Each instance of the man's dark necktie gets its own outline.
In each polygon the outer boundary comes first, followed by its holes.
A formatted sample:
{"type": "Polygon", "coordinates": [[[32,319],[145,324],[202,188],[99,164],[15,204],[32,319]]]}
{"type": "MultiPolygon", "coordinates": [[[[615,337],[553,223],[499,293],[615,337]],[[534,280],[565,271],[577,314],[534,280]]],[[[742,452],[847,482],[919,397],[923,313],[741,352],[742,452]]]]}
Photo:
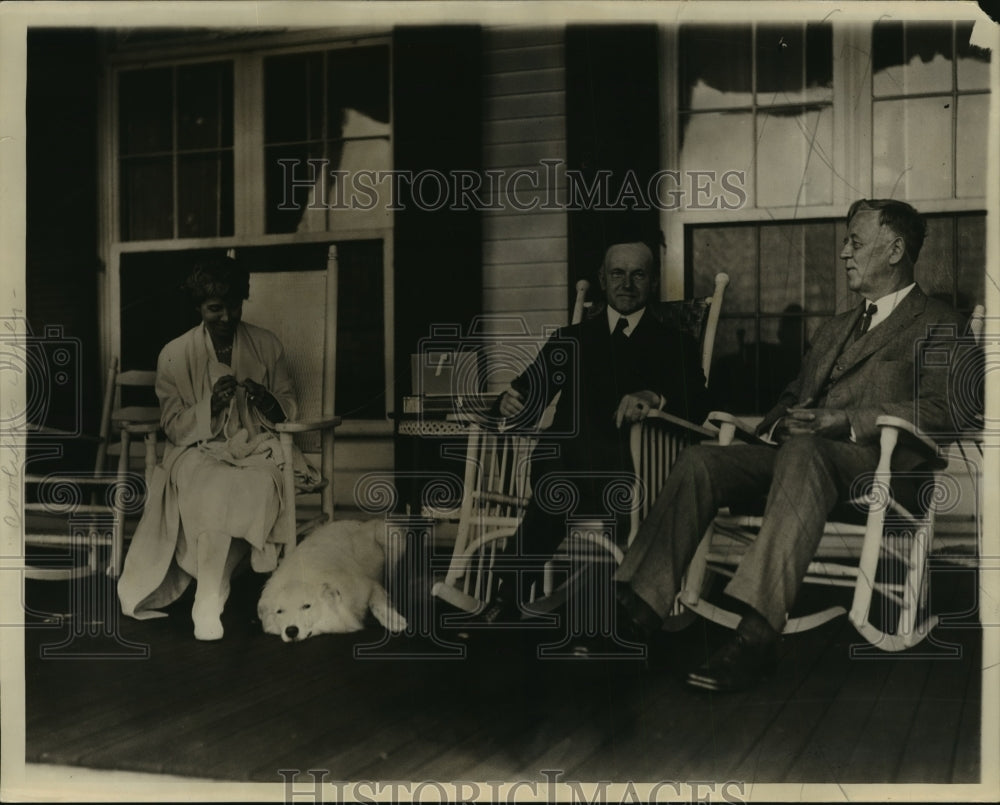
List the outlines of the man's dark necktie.
{"type": "Polygon", "coordinates": [[[870,327],[872,319],[875,313],[877,313],[877,306],[874,304],[870,304],[866,310],[861,320],[858,336],[862,336],[867,333],[870,327]]]}
{"type": "Polygon", "coordinates": [[[620,317],[613,332],[613,340],[616,345],[619,345],[627,343],[627,338],[623,332],[628,328],[629,323],[626,317],[620,317]]]}

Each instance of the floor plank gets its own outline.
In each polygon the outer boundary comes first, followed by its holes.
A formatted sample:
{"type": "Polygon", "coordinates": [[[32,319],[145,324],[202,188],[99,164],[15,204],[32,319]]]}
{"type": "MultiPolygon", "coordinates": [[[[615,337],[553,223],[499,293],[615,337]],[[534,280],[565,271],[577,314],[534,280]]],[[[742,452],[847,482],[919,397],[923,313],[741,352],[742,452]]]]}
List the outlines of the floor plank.
{"type": "Polygon", "coordinates": [[[970,675],[977,672],[975,664],[960,658],[942,657],[935,660],[928,660],[929,671],[910,730],[905,739],[902,755],[901,767],[893,782],[939,784],[951,782],[956,747],[941,746],[940,735],[958,735],[962,712],[970,675]]]}
{"type": "MultiPolygon", "coordinates": [[[[951,783],[979,783],[982,773],[980,752],[982,729],[982,678],[981,673],[982,653],[973,648],[966,651],[967,655],[963,660],[972,666],[964,693],[961,720],[954,738],[954,748],[951,778],[951,783]]],[[[978,628],[973,636],[977,638],[975,646],[980,646],[981,632],[978,628]]],[[[964,636],[969,635],[969,630],[962,630],[964,636]]]]}
{"type": "MultiPolygon", "coordinates": [[[[817,637],[830,635],[822,646],[811,653],[816,662],[808,664],[808,652],[804,650],[795,656],[803,665],[800,672],[803,677],[802,683],[789,695],[757,741],[753,743],[751,752],[734,771],[734,778],[753,783],[785,779],[796,759],[804,750],[844,684],[844,674],[837,671],[844,666],[845,645],[842,637],[846,624],[841,622],[827,625],[816,631],[817,637]]],[[[794,636],[785,640],[798,640],[805,636],[794,636]]]]}
{"type": "Polygon", "coordinates": [[[862,780],[888,783],[896,781],[900,775],[906,739],[912,727],[930,669],[928,660],[910,658],[904,653],[864,661],[885,663],[891,667],[883,690],[870,712],[865,725],[865,742],[856,746],[848,761],[849,775],[847,782],[862,780]]]}

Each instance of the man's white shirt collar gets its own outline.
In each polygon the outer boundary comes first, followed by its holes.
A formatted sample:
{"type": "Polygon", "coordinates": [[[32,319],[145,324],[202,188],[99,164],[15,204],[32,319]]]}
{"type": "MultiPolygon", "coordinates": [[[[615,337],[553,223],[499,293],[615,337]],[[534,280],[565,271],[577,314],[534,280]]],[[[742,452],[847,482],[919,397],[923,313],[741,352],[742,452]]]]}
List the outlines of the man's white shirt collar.
{"type": "Polygon", "coordinates": [[[630,337],[644,314],[645,307],[626,316],[623,316],[608,305],[607,309],[609,333],[614,333],[619,319],[624,318],[628,321],[628,325],[624,332],[625,337],[630,337]]]}
{"type": "Polygon", "coordinates": [[[903,288],[882,297],[876,300],[865,299],[865,310],[873,303],[877,306],[877,311],[872,317],[868,330],[872,329],[885,320],[914,287],[916,283],[915,282],[903,288]]]}

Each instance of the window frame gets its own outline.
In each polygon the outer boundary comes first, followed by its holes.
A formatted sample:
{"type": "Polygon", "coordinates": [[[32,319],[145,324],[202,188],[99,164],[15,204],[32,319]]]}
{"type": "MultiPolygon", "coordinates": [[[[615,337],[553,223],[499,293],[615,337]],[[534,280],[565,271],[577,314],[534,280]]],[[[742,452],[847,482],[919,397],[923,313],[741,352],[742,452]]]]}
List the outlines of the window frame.
{"type": "MultiPolygon", "coordinates": [[[[123,338],[121,314],[121,256],[126,253],[178,251],[202,248],[240,248],[328,241],[381,240],[383,251],[383,366],[386,400],[385,418],[378,420],[350,420],[354,422],[381,422],[390,430],[395,398],[394,387],[394,290],[393,215],[387,225],[361,228],[329,228],[317,232],[265,233],[264,59],[271,56],[385,44],[389,54],[389,107],[393,108],[392,63],[394,56],[391,29],[318,29],[292,33],[240,35],[229,41],[198,42],[198,34],[146,48],[139,44],[116,45],[110,38],[103,43],[102,62],[105,68],[100,89],[98,175],[107,179],[99,184],[98,220],[100,257],[106,270],[100,273],[98,293],[104,314],[100,316],[102,364],[107,365],[113,355],[122,355],[123,338]],[[146,69],[227,60],[233,63],[233,158],[234,188],[233,235],[124,241],[121,237],[120,207],[118,77],[123,70],[146,69]]],[[[389,123],[389,145],[392,150],[395,135],[394,120],[389,123]]]]}

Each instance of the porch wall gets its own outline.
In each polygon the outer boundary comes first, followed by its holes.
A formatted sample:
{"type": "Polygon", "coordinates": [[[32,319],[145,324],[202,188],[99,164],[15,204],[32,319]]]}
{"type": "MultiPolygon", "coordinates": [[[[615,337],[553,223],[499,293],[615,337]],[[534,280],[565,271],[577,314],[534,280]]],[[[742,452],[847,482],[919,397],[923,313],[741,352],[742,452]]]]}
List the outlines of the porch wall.
{"type": "MultiPolygon", "coordinates": [[[[536,198],[541,201],[564,190],[563,184],[550,181],[541,159],[566,161],[565,66],[564,28],[517,29],[499,26],[484,30],[484,73],[483,168],[499,170],[508,178],[518,169],[526,169],[539,176],[538,190],[532,190],[528,179],[520,180],[516,196],[501,191],[496,197],[502,209],[486,210],[483,217],[483,313],[496,317],[520,317],[529,333],[540,334],[545,327],[568,324],[567,217],[565,209],[516,210],[513,205],[536,198]]],[[[487,332],[509,332],[514,323],[486,320],[487,332]]]]}

